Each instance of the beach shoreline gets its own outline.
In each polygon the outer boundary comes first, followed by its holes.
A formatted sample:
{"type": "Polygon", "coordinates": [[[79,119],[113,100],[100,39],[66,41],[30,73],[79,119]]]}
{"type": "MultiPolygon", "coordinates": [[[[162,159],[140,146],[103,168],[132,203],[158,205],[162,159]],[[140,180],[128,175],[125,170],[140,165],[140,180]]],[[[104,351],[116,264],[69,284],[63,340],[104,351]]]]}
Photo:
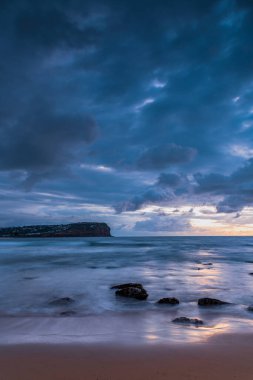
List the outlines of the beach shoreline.
{"type": "Polygon", "coordinates": [[[108,313],[79,317],[75,316],[59,317],[0,317],[0,336],[2,345],[42,344],[63,345],[89,345],[100,345],[107,344],[113,346],[120,344],[129,346],[152,345],[182,344],[205,343],[216,337],[232,335],[250,334],[252,330],[252,321],[247,319],[242,320],[229,317],[229,315],[222,317],[218,312],[215,318],[208,323],[201,325],[182,323],[172,323],[173,317],[170,310],[167,309],[154,312],[146,312],[108,313]]]}
{"type": "Polygon", "coordinates": [[[252,303],[252,253],[253,239],[204,239],[200,238],[146,239],[121,238],[112,240],[98,239],[90,241],[83,239],[68,240],[52,239],[49,243],[41,238],[35,241],[25,240],[1,242],[0,289],[0,380],[178,380],[251,380],[253,371],[252,363],[253,351],[253,315],[249,308],[252,303]],[[144,301],[117,296],[111,286],[130,282],[141,283],[147,292],[149,297],[144,301]],[[213,306],[200,306],[198,300],[207,297],[226,302],[213,306]],[[176,297],[180,302],[175,305],[157,303],[165,297],[176,297]],[[181,323],[173,323],[178,318],[181,323]]]}
{"type": "Polygon", "coordinates": [[[166,379],[181,380],[186,379],[193,380],[229,380],[233,379],[248,380],[252,379],[253,367],[252,357],[253,353],[253,334],[222,334],[216,337],[212,337],[203,343],[176,343],[145,345],[141,344],[132,346],[123,343],[113,344],[25,344],[0,345],[0,356],[1,380],[45,380],[129,380],[162,380],[166,379]]]}

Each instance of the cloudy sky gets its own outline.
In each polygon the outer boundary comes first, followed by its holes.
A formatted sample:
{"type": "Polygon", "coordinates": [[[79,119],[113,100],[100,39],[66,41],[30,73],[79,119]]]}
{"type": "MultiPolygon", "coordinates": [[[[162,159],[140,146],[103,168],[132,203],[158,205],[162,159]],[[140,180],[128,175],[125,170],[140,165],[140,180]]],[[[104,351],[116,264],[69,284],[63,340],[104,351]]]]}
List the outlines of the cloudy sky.
{"type": "Polygon", "coordinates": [[[103,1],[89,0],[1,0],[0,15],[0,184],[0,226],[85,221],[105,221],[111,226],[114,235],[236,235],[253,234],[253,2],[249,0],[107,0],[103,1]]]}

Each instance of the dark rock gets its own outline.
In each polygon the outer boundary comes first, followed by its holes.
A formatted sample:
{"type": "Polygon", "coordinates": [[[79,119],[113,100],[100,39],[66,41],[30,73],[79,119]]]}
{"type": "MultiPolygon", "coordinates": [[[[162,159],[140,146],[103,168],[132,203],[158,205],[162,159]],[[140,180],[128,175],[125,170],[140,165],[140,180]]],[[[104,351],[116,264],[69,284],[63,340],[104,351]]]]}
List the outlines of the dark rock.
{"type": "Polygon", "coordinates": [[[214,264],[210,263],[203,263],[204,266],[212,266],[214,264]]]}
{"type": "Polygon", "coordinates": [[[0,238],[13,237],[27,238],[36,237],[110,237],[110,227],[106,223],[86,222],[81,222],[79,223],[66,224],[58,225],[36,225],[20,227],[16,227],[0,228],[0,238]]]}
{"type": "Polygon", "coordinates": [[[69,297],[62,297],[64,298],[59,298],[54,300],[48,303],[51,305],[54,306],[63,306],[68,305],[74,302],[75,302],[75,300],[69,297]]]}
{"type": "Polygon", "coordinates": [[[163,298],[161,299],[156,303],[160,304],[164,304],[175,305],[179,304],[179,300],[177,298],[173,297],[171,298],[163,298]]]}
{"type": "MultiPolygon", "coordinates": [[[[117,285],[116,287],[117,291],[116,289],[115,295],[123,297],[134,298],[140,300],[146,300],[146,299],[148,296],[148,294],[141,284],[133,284],[129,283],[131,284],[127,284],[117,285]]],[[[115,287],[113,287],[114,288],[115,290],[115,287]]]]}
{"type": "Polygon", "coordinates": [[[198,300],[198,305],[201,306],[215,306],[229,304],[228,302],[222,301],[217,299],[209,298],[202,298],[198,300]]]}
{"type": "Polygon", "coordinates": [[[143,289],[143,288],[142,284],[138,283],[124,283],[126,284],[115,285],[110,288],[113,289],[123,289],[131,287],[142,289],[143,289]]]}
{"type": "Polygon", "coordinates": [[[252,272],[250,273],[249,274],[249,275],[253,276],[253,272],[252,272]]]}
{"type": "Polygon", "coordinates": [[[247,310],[251,312],[253,312],[253,305],[252,305],[248,307],[247,310]]]}
{"type": "Polygon", "coordinates": [[[64,311],[59,314],[62,316],[71,316],[76,314],[76,312],[72,310],[68,310],[70,311],[64,311]]]}
{"type": "Polygon", "coordinates": [[[202,325],[203,325],[203,321],[199,319],[195,318],[182,317],[178,317],[171,321],[174,323],[183,324],[192,324],[197,326],[202,325]]]}

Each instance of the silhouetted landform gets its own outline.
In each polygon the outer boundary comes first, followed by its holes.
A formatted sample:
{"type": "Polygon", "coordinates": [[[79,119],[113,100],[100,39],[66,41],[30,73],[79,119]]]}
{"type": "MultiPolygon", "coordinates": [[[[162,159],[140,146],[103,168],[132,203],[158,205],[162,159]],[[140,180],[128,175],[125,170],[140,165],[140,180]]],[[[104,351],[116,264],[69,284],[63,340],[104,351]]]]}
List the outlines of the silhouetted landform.
{"type": "Polygon", "coordinates": [[[45,237],[111,237],[110,228],[106,223],[80,222],[82,223],[77,223],[57,225],[36,225],[30,226],[16,227],[0,228],[0,238],[22,238],[45,237]]]}

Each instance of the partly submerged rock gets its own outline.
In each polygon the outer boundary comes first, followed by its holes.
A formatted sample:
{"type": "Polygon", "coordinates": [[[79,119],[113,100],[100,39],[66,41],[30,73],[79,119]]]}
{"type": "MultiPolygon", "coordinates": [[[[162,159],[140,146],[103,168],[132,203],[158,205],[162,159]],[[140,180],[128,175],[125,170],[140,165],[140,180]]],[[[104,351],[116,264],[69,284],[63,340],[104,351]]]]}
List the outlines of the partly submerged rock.
{"type": "Polygon", "coordinates": [[[210,266],[214,265],[210,262],[208,263],[203,263],[202,265],[206,266],[210,266]]]}
{"type": "Polygon", "coordinates": [[[247,310],[251,312],[253,312],[253,305],[249,305],[251,306],[248,306],[247,310]]]}
{"type": "Polygon", "coordinates": [[[134,298],[140,300],[145,300],[148,296],[148,294],[141,284],[135,283],[126,283],[128,284],[124,284],[113,286],[112,289],[117,289],[115,293],[115,295],[123,297],[134,298]]]}
{"type": "Polygon", "coordinates": [[[129,288],[125,288],[120,290],[118,290],[114,293],[118,296],[133,298],[140,300],[146,300],[146,299],[148,296],[148,294],[145,289],[142,289],[130,287],[129,288]]]}
{"type": "Polygon", "coordinates": [[[168,297],[170,298],[161,298],[158,302],[157,300],[157,304],[164,304],[175,305],[179,304],[179,300],[177,298],[173,297],[168,297]]]}
{"type": "Polygon", "coordinates": [[[33,280],[37,278],[38,277],[32,276],[27,276],[22,278],[25,280],[33,280]]]}
{"type": "Polygon", "coordinates": [[[112,286],[111,289],[122,289],[132,287],[136,288],[143,289],[143,288],[142,284],[138,283],[124,283],[126,284],[121,284],[112,286]]]}
{"type": "Polygon", "coordinates": [[[195,318],[182,317],[178,317],[171,321],[174,323],[183,324],[192,324],[196,326],[203,325],[203,321],[199,319],[195,318]]]}
{"type": "Polygon", "coordinates": [[[250,273],[249,274],[249,275],[253,276],[253,272],[252,272],[250,273]]]}
{"type": "Polygon", "coordinates": [[[48,303],[51,305],[54,306],[63,306],[68,305],[74,302],[75,302],[75,300],[69,297],[62,297],[64,298],[59,298],[54,300],[48,303]]]}
{"type": "Polygon", "coordinates": [[[208,298],[202,298],[198,300],[198,305],[201,306],[215,306],[229,304],[228,302],[222,301],[218,299],[208,298]]]}
{"type": "Polygon", "coordinates": [[[76,314],[76,312],[72,310],[66,310],[68,311],[64,311],[59,314],[62,316],[72,316],[76,314]]]}

